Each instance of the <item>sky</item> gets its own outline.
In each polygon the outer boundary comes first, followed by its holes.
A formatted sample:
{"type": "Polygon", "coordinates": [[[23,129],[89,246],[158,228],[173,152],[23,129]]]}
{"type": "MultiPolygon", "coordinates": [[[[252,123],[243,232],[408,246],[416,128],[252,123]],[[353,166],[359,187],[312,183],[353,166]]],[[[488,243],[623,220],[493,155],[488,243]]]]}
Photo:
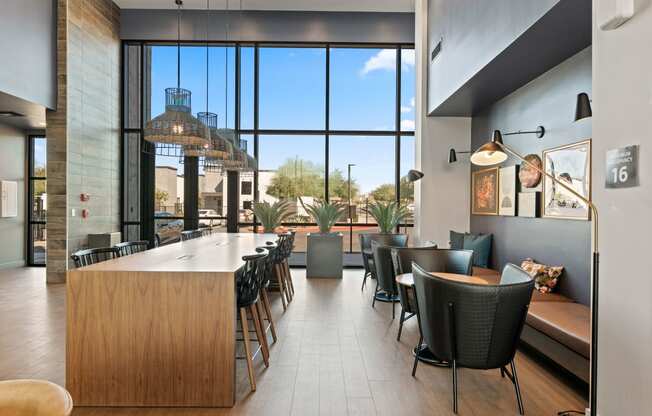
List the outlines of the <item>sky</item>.
{"type": "MultiPolygon", "coordinates": [[[[261,47],[259,53],[259,98],[260,102],[259,127],[263,129],[325,129],[325,75],[326,50],[322,48],[261,47]]],[[[396,51],[391,49],[345,48],[331,48],[330,65],[330,128],[336,130],[395,130],[396,70],[396,51]]],[[[349,163],[356,164],[351,173],[365,194],[383,183],[394,183],[394,137],[330,136],[330,170],[338,169],[345,173],[349,163]]],[[[235,101],[234,94],[235,74],[234,47],[209,47],[208,84],[208,111],[218,113],[218,127],[234,127],[235,101]]],[[[324,165],[324,136],[259,136],[259,169],[274,169],[288,159],[300,158],[324,165]]],[[[201,46],[188,46],[181,49],[181,87],[192,91],[192,112],[206,111],[206,48],[201,46]]],[[[176,46],[157,46],[152,48],[152,117],[164,112],[164,88],[175,87],[177,82],[176,46]]],[[[401,125],[403,130],[414,130],[414,100],[415,82],[413,50],[403,50],[401,75],[401,125]]],[[[253,128],[253,104],[254,48],[242,47],[241,52],[241,128],[253,128]]],[[[401,175],[405,174],[414,164],[414,137],[403,137],[401,145],[401,175]]],[[[157,165],[178,165],[177,159],[157,157],[157,165]]],[[[249,143],[249,151],[253,153],[253,143],[249,143]]]]}

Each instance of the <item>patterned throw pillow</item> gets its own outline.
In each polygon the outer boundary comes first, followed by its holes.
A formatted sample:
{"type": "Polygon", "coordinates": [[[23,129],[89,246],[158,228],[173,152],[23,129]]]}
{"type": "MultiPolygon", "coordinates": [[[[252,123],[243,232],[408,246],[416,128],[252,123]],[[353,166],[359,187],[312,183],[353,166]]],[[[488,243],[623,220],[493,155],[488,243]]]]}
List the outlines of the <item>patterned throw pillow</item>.
{"type": "Polygon", "coordinates": [[[551,293],[557,285],[559,277],[562,273],[564,268],[563,266],[549,266],[536,263],[533,259],[529,258],[521,263],[521,268],[529,274],[535,281],[535,288],[542,293],[551,293]]]}

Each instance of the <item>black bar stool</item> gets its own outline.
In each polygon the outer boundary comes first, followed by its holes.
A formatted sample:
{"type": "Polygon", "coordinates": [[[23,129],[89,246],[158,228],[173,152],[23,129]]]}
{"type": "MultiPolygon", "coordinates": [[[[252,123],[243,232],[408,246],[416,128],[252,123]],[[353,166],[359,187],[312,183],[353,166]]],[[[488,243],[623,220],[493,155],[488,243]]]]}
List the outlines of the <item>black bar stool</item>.
{"type": "Polygon", "coordinates": [[[71,259],[72,259],[76,267],[82,267],[87,266],[108,260],[113,259],[119,256],[119,252],[117,248],[113,247],[107,247],[103,248],[99,248],[87,249],[78,251],[71,255],[71,259]]]}
{"type": "Polygon", "coordinates": [[[257,248],[257,251],[263,250],[267,250],[268,254],[265,265],[265,272],[260,287],[260,294],[262,302],[261,302],[265,313],[265,317],[268,323],[264,329],[266,333],[271,330],[272,336],[274,343],[277,341],[277,335],[275,326],[271,311],[271,304],[269,300],[268,291],[274,271],[274,257],[279,246],[272,242],[267,242],[266,246],[257,248]]]}
{"type": "Polygon", "coordinates": [[[148,241],[132,241],[130,242],[124,242],[116,244],[114,247],[118,249],[118,257],[122,257],[126,256],[140,252],[146,251],[148,249],[149,243],[148,241]]]}

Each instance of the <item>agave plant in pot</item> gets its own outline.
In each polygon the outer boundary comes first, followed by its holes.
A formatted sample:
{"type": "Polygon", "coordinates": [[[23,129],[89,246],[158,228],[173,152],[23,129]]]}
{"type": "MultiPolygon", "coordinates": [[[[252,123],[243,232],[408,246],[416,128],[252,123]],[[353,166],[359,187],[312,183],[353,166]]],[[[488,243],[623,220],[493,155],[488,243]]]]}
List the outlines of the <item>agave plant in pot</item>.
{"type": "Polygon", "coordinates": [[[262,224],[264,233],[275,233],[277,228],[281,226],[283,222],[291,216],[289,200],[280,200],[271,204],[267,201],[261,202],[254,202],[253,205],[252,210],[258,221],[262,224]]]}
{"type": "Polygon", "coordinates": [[[305,275],[309,278],[342,278],[343,263],[342,258],[342,233],[331,233],[332,228],[346,213],[348,207],[337,204],[320,201],[315,202],[311,204],[306,204],[300,199],[301,204],[308,214],[319,227],[319,233],[309,233],[307,237],[307,260],[306,264],[307,270],[305,275]]]}

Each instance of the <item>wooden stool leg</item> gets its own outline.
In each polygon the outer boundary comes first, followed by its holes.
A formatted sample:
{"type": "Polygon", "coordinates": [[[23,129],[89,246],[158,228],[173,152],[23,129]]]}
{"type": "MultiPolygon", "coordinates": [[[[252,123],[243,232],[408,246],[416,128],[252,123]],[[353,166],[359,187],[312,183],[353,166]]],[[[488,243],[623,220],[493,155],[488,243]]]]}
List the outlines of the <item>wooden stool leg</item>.
{"type": "Polygon", "coordinates": [[[260,296],[259,299],[255,304],[255,308],[256,310],[262,337],[262,341],[264,342],[265,349],[267,353],[267,358],[269,362],[270,354],[269,344],[267,336],[266,326],[263,313],[263,308],[261,303],[260,296]]]}
{"type": "Polygon", "coordinates": [[[250,306],[250,311],[252,315],[256,334],[259,343],[261,348],[264,363],[267,368],[269,365],[269,352],[265,335],[261,325],[256,304],[250,306]]]}
{"type": "Polygon", "coordinates": [[[284,263],[287,274],[289,285],[292,295],[293,297],[295,293],[295,292],[293,284],[293,281],[289,264],[288,260],[286,259],[284,263]]]}
{"type": "Polygon", "coordinates": [[[280,265],[275,263],[274,267],[275,275],[276,275],[279,286],[279,290],[283,306],[284,311],[285,310],[287,309],[287,305],[285,297],[285,290],[284,286],[282,273],[280,269],[280,265]]]}
{"type": "Polygon", "coordinates": [[[286,296],[288,300],[288,304],[289,303],[291,302],[293,298],[288,279],[287,271],[285,265],[285,259],[282,263],[281,261],[280,267],[283,277],[284,284],[285,286],[286,296]]]}
{"type": "Polygon", "coordinates": [[[251,391],[256,391],[256,387],[255,376],[253,366],[251,350],[249,334],[247,313],[245,308],[240,308],[240,319],[242,327],[243,332],[244,344],[246,359],[251,391]]]}
{"type": "Polygon", "coordinates": [[[273,340],[275,343],[277,340],[277,336],[274,322],[272,317],[270,304],[268,296],[267,289],[263,288],[261,291],[262,295],[262,301],[265,311],[268,322],[269,322],[272,334],[273,340]]]}

